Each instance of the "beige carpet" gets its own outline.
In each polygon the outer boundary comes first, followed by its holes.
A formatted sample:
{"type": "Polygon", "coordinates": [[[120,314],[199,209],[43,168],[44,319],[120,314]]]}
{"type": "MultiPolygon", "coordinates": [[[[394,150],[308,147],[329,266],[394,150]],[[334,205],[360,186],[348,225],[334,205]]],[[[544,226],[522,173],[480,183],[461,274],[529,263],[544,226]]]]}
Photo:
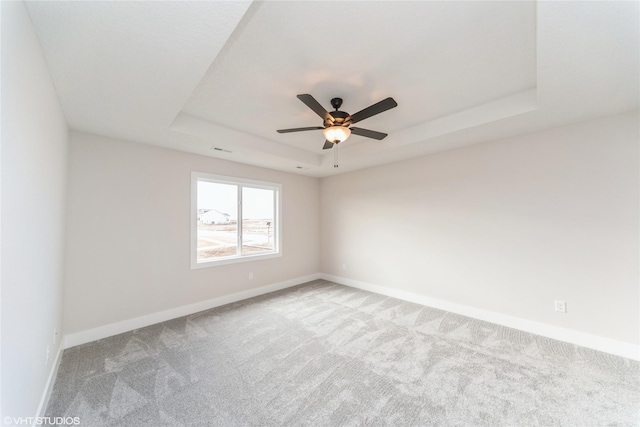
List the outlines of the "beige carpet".
{"type": "Polygon", "coordinates": [[[65,350],[46,416],[79,416],[83,426],[348,426],[363,425],[386,426],[581,426],[640,425],[640,368],[636,362],[469,318],[320,280],[278,292],[192,315],[65,350]]]}

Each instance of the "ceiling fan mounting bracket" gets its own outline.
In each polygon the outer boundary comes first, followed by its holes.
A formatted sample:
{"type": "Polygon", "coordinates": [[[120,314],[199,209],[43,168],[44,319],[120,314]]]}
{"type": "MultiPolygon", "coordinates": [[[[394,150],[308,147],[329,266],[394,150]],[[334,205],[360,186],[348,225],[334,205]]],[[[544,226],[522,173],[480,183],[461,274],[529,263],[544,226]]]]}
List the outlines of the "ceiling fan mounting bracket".
{"type": "Polygon", "coordinates": [[[343,102],[342,98],[339,98],[335,97],[337,98],[332,98],[330,102],[331,102],[332,107],[337,111],[341,106],[343,102]]]}

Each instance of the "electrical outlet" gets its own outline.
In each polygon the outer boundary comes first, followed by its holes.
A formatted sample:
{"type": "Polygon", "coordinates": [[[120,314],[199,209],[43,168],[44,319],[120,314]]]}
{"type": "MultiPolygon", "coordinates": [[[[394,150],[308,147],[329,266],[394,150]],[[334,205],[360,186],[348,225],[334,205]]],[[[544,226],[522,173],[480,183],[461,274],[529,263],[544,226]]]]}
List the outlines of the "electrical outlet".
{"type": "Polygon", "coordinates": [[[555,300],[555,311],[558,312],[567,313],[566,302],[564,301],[555,300]]]}
{"type": "Polygon", "coordinates": [[[248,279],[251,280],[253,279],[253,273],[249,273],[248,275],[248,279]]]}
{"type": "Polygon", "coordinates": [[[346,263],[343,263],[342,265],[342,269],[345,270],[347,270],[347,266],[346,263]]]}
{"type": "Polygon", "coordinates": [[[50,348],[51,347],[47,346],[46,351],[46,360],[45,365],[48,365],[49,364],[50,352],[50,348]]]}

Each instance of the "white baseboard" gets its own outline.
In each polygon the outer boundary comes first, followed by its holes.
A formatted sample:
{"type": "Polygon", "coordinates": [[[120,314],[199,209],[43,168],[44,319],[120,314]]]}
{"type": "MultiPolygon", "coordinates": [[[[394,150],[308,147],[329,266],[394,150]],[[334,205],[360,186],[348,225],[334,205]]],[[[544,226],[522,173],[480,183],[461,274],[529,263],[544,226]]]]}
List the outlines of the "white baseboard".
{"type": "Polygon", "coordinates": [[[104,338],[176,318],[257,296],[287,288],[311,281],[321,278],[319,273],[301,277],[219,297],[158,312],[110,324],[87,330],[65,335],[64,340],[64,347],[65,349],[104,338]]]}
{"type": "MultiPolygon", "coordinates": [[[[344,285],[439,309],[535,334],[627,358],[640,361],[640,346],[611,339],[491,311],[433,298],[418,294],[359,281],[347,278],[321,273],[301,277],[199,302],[79,332],[65,335],[62,347],[68,348],[179,317],[283,289],[318,279],[323,279],[344,285]]],[[[44,405],[47,394],[52,383],[48,384],[47,390],[40,405],[44,405]]],[[[60,353],[56,357],[56,363],[59,363],[60,353]]],[[[53,381],[54,371],[49,381],[53,381]]]]}
{"type": "Polygon", "coordinates": [[[61,360],[64,347],[64,340],[59,346],[48,378],[37,410],[37,417],[44,417],[45,413],[49,400],[54,385],[58,370],[61,360]]]}
{"type": "Polygon", "coordinates": [[[342,277],[325,274],[320,274],[321,278],[329,281],[348,286],[431,307],[512,328],[561,341],[570,343],[600,351],[627,358],[640,361],[640,346],[622,342],[603,337],[563,328],[517,317],[455,303],[405,291],[380,286],[342,277]]]}

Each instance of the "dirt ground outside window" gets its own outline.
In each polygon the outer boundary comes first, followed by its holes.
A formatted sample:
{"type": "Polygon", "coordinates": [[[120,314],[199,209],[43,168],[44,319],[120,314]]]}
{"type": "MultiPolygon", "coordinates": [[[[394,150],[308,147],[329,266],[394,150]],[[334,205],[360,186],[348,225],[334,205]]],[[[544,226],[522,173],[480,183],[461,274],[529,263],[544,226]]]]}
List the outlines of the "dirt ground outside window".
{"type": "MultiPolygon", "coordinates": [[[[232,256],[237,254],[237,223],[233,221],[228,224],[215,224],[207,225],[198,223],[198,242],[197,240],[198,254],[197,259],[201,260],[204,259],[232,256]]],[[[244,254],[251,253],[269,252],[274,250],[274,229],[272,220],[243,220],[243,244],[242,249],[244,254]]]]}

